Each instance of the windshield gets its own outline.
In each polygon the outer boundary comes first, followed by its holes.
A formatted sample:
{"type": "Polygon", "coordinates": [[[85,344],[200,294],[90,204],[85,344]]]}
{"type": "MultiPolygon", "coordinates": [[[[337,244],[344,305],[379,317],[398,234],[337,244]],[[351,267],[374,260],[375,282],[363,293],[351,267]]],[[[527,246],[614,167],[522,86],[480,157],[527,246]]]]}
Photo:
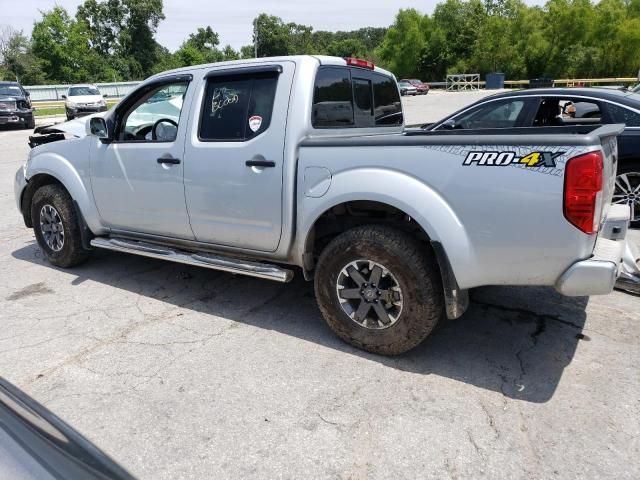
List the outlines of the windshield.
{"type": "Polygon", "coordinates": [[[22,96],[23,94],[21,90],[18,86],[10,85],[0,85],[0,95],[22,96]]]}
{"type": "Polygon", "coordinates": [[[100,95],[100,93],[97,88],[88,86],[83,86],[85,87],[71,87],[69,90],[69,96],[81,96],[96,95],[100,95]]]}

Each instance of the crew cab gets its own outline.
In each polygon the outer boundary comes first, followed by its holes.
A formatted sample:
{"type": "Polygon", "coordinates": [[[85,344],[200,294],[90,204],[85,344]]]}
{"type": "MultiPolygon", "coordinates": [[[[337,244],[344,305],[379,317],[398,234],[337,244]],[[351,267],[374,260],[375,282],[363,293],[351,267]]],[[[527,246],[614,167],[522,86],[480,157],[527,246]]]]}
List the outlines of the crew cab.
{"type": "Polygon", "coordinates": [[[178,69],[151,77],[108,112],[45,129],[15,178],[16,201],[27,227],[33,227],[39,246],[52,264],[67,268],[87,260],[92,249],[106,249],[285,282],[291,280],[295,268],[315,284],[316,298],[325,319],[338,336],[357,347],[381,354],[400,354],[423,342],[440,320],[462,316],[468,304],[468,289],[485,285],[549,285],[568,296],[608,294],[616,282],[629,219],[629,207],[611,204],[617,158],[617,137],[624,125],[529,128],[508,130],[404,132],[402,104],[394,75],[364,60],[315,56],[300,56],[235,61],[178,69]]]}

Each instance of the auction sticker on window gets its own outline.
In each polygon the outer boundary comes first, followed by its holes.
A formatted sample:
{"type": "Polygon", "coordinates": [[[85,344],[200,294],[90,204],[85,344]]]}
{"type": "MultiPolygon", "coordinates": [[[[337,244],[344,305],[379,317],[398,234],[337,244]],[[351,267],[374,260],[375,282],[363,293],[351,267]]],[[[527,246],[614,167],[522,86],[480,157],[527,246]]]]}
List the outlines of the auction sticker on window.
{"type": "Polygon", "coordinates": [[[262,122],[263,120],[261,116],[253,116],[249,118],[249,126],[251,130],[255,133],[256,132],[261,128],[262,122]]]}

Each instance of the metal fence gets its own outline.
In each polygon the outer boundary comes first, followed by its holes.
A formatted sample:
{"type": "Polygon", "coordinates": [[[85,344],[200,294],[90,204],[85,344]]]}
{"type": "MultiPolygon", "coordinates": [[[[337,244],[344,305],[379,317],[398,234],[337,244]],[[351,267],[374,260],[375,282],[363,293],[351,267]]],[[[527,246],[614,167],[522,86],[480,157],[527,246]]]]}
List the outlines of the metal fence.
{"type": "Polygon", "coordinates": [[[480,74],[474,73],[476,74],[455,74],[447,75],[446,82],[446,87],[448,91],[467,90],[478,90],[480,87],[480,74]]]}
{"type": "MultiPolygon", "coordinates": [[[[70,85],[41,85],[37,86],[23,86],[29,92],[32,101],[58,101],[62,99],[62,95],[65,95],[70,85]]],[[[95,84],[102,94],[111,98],[120,98],[126,95],[137,86],[141,82],[115,82],[113,83],[101,83],[95,84]]]]}

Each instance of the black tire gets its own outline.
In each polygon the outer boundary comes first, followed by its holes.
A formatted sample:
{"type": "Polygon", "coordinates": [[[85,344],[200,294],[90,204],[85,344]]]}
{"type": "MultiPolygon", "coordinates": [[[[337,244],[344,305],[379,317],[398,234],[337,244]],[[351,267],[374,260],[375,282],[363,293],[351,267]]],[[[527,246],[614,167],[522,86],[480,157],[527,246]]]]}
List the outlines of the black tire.
{"type": "MultiPolygon", "coordinates": [[[[618,164],[617,176],[625,174],[633,174],[630,180],[632,187],[637,186],[637,182],[640,177],[640,160],[632,160],[628,160],[618,164]]],[[[638,219],[630,222],[630,228],[640,228],[640,199],[636,197],[635,210],[635,217],[638,219]]],[[[619,189],[616,185],[616,194],[619,193],[619,189]]]]}
{"type": "Polygon", "coordinates": [[[67,113],[66,116],[67,121],[73,120],[74,118],[73,116],[67,113]]]}
{"type": "Polygon", "coordinates": [[[319,258],[315,276],[315,289],[318,305],[330,328],[342,339],[352,345],[370,352],[385,355],[397,355],[409,351],[421,343],[433,330],[444,314],[444,302],[441,278],[435,257],[428,246],[406,233],[386,226],[367,225],[354,228],[341,234],[330,242],[319,258]],[[337,283],[344,267],[357,260],[366,260],[378,263],[388,270],[401,289],[402,309],[394,323],[383,329],[368,328],[350,317],[341,306],[337,291],[337,283]]]}
{"type": "Polygon", "coordinates": [[[31,129],[31,130],[35,128],[35,119],[32,115],[26,124],[25,128],[27,129],[31,129]]]}
{"type": "Polygon", "coordinates": [[[34,232],[38,243],[46,258],[52,264],[64,268],[68,268],[78,265],[87,260],[89,252],[82,247],[79,221],[70,195],[61,185],[53,184],[40,187],[34,195],[31,207],[31,212],[34,232]],[[44,206],[53,207],[61,220],[62,224],[63,239],[60,250],[54,249],[47,243],[41,222],[46,222],[46,218],[42,216],[44,206]]]}

